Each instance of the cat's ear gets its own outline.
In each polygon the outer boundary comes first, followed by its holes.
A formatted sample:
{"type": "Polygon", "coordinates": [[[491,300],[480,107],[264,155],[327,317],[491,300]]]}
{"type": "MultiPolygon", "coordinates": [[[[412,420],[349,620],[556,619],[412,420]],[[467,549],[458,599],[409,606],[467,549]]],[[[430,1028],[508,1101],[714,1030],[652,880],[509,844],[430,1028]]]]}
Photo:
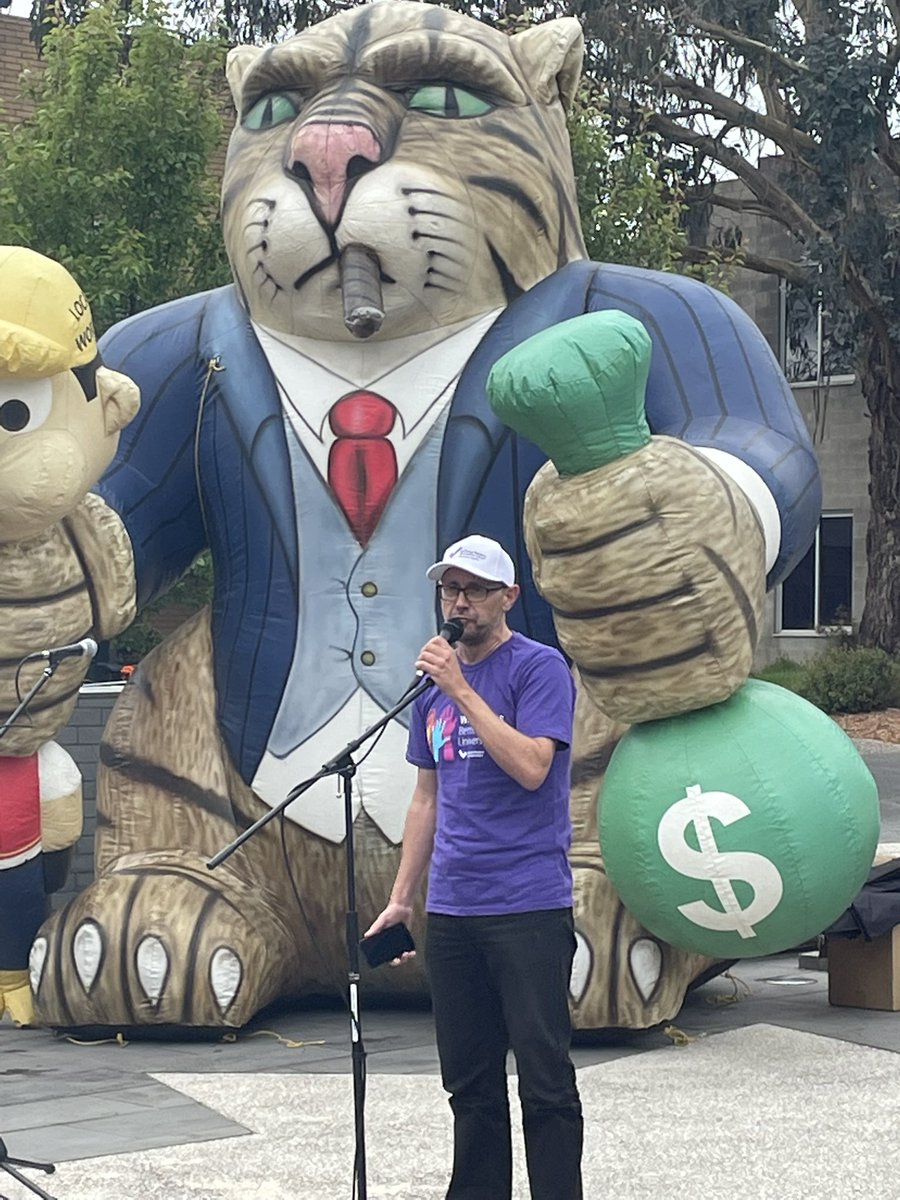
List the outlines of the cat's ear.
{"type": "Polygon", "coordinates": [[[530,28],[511,37],[510,42],[515,57],[537,97],[544,104],[559,98],[567,111],[571,105],[580,79],[584,52],[584,35],[579,21],[573,17],[562,17],[530,28]]]}
{"type": "Polygon", "coordinates": [[[242,83],[247,72],[263,51],[261,47],[249,46],[237,46],[227,53],[225,72],[236,110],[240,114],[242,110],[242,83]]]}

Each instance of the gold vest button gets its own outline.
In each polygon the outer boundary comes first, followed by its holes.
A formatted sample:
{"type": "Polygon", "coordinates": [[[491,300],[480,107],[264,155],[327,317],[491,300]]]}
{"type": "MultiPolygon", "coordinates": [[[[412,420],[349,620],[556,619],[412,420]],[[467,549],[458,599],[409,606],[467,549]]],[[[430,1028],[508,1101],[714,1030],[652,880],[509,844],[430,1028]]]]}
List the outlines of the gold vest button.
{"type": "Polygon", "coordinates": [[[366,666],[370,666],[374,664],[376,660],[376,656],[372,651],[363,651],[360,657],[362,664],[366,666]]]}
{"type": "Polygon", "coordinates": [[[378,594],[378,588],[376,584],[370,580],[362,584],[361,589],[362,594],[367,598],[372,598],[378,594]]]}

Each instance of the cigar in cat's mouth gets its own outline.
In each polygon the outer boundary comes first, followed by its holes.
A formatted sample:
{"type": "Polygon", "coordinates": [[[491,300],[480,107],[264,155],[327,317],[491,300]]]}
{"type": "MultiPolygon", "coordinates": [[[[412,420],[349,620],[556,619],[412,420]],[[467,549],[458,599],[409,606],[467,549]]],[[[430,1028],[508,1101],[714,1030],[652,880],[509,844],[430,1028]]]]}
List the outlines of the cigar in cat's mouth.
{"type": "Polygon", "coordinates": [[[381,282],[381,268],[377,254],[372,250],[359,244],[349,244],[342,251],[339,262],[340,282],[343,298],[344,324],[353,335],[361,339],[368,338],[379,330],[384,319],[384,312],[381,282]]]}

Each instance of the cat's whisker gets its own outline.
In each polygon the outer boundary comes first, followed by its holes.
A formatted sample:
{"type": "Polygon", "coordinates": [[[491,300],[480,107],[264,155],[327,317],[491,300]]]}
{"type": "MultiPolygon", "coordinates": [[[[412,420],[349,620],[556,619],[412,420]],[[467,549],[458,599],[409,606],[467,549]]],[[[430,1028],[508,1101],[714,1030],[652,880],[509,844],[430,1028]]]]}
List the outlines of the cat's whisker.
{"type": "Polygon", "coordinates": [[[266,284],[270,284],[273,289],[273,296],[284,290],[283,287],[267,269],[262,262],[258,262],[253,270],[254,275],[261,272],[264,277],[262,283],[258,285],[260,292],[266,284]]]}

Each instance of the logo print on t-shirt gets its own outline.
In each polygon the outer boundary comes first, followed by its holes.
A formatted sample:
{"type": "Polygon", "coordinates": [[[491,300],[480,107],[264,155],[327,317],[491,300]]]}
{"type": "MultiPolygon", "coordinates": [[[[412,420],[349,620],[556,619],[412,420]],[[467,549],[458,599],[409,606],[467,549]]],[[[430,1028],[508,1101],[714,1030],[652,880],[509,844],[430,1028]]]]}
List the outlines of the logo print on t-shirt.
{"type": "MultiPolygon", "coordinates": [[[[457,736],[457,751],[460,759],[479,759],[484,757],[485,753],[481,739],[477,734],[464,714],[460,714],[460,726],[457,736]]],[[[506,719],[501,715],[500,720],[506,719]]]]}
{"type": "Polygon", "coordinates": [[[454,710],[450,705],[446,705],[439,713],[432,707],[429,711],[426,718],[426,733],[432,752],[436,764],[442,756],[445,760],[453,761],[454,751],[451,736],[457,725],[457,720],[454,710]]]}

